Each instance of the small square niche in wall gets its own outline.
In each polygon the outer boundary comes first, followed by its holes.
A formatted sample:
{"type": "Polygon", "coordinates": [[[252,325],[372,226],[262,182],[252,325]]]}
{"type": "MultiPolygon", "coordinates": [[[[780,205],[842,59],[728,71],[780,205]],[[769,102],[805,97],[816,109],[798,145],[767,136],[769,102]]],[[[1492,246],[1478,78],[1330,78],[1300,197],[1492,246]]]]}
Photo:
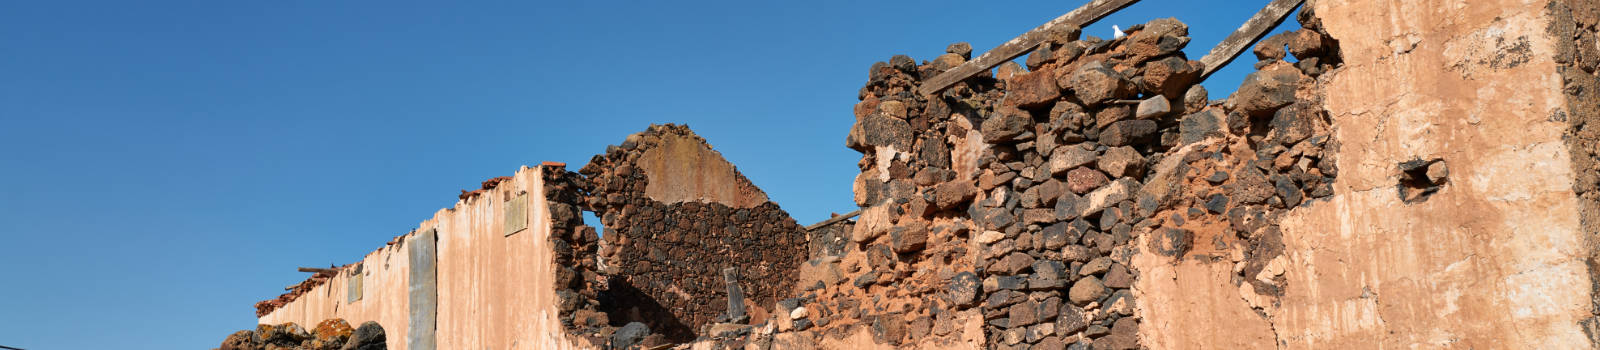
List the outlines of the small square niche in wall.
{"type": "Polygon", "coordinates": [[[506,201],[503,207],[503,216],[504,220],[503,231],[506,237],[524,230],[528,227],[528,201],[526,193],[521,193],[506,201]]]}

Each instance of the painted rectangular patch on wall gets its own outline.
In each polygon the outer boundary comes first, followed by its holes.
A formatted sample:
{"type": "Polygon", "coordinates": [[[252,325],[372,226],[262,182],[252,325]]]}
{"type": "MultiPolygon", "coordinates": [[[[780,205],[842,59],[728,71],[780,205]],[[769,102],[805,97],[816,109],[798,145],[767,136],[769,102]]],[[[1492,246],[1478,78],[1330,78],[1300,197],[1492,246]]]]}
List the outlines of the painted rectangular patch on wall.
{"type": "Polygon", "coordinates": [[[410,269],[408,288],[409,312],[408,330],[406,340],[408,349],[417,350],[434,350],[436,345],[436,324],[438,292],[436,271],[437,251],[436,247],[437,237],[436,230],[431,228],[412,236],[408,245],[410,269]]]}
{"type": "Polygon", "coordinates": [[[361,300],[363,291],[363,276],[362,265],[357,264],[352,271],[347,280],[347,304],[361,300]]]}
{"type": "Polygon", "coordinates": [[[506,237],[526,229],[528,226],[528,201],[526,193],[522,193],[509,200],[503,206],[504,210],[502,218],[504,218],[503,231],[506,237]]]}

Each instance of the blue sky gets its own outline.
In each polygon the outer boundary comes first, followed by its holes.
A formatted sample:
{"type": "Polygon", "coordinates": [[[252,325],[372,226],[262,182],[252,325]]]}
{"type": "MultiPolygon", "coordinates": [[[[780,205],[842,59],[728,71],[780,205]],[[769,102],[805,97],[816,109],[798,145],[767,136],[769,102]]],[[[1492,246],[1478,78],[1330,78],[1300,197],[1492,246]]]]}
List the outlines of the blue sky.
{"type": "MultiPolygon", "coordinates": [[[[0,199],[0,341],[0,345],[37,349],[191,349],[215,347],[229,332],[254,327],[253,304],[306,277],[293,267],[349,263],[409,229],[481,181],[550,159],[581,167],[592,155],[653,123],[687,123],[804,225],[853,208],[849,189],[859,155],[843,146],[856,94],[871,64],[899,53],[930,61],[951,42],[968,41],[979,53],[1078,6],[1082,1],[1024,1],[997,6],[981,2],[523,2],[465,3],[285,1],[102,2],[48,1],[0,3],[0,199]]],[[[1107,38],[1111,24],[1132,25],[1160,17],[1176,17],[1191,25],[1190,59],[1197,59],[1268,1],[1144,1],[1088,28],[1086,33],[1107,38]]],[[[1255,60],[1248,54],[1206,82],[1215,99],[1233,90],[1255,60]]]]}

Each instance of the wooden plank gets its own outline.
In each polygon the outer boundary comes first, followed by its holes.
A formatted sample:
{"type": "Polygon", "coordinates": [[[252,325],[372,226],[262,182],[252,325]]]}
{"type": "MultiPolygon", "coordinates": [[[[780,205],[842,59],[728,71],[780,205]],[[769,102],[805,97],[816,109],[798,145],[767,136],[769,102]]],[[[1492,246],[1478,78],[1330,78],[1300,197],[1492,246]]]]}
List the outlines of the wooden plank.
{"type": "Polygon", "coordinates": [[[925,81],[919,89],[919,93],[926,95],[936,93],[956,83],[1018,57],[1032,50],[1040,44],[1049,30],[1058,26],[1070,24],[1083,27],[1134,3],[1139,0],[1094,0],[1084,5],[1033,29],[957,67],[925,81]]]}
{"type": "Polygon", "coordinates": [[[809,231],[835,223],[858,216],[862,211],[859,209],[846,214],[833,217],[806,227],[805,230],[809,231]]]}
{"type": "Polygon", "coordinates": [[[1249,19],[1238,29],[1232,33],[1216,46],[1204,57],[1200,61],[1205,67],[1200,79],[1204,80],[1223,66],[1229,63],[1263,37],[1272,29],[1278,26],[1296,8],[1302,4],[1305,0],[1274,0],[1249,19]]]}

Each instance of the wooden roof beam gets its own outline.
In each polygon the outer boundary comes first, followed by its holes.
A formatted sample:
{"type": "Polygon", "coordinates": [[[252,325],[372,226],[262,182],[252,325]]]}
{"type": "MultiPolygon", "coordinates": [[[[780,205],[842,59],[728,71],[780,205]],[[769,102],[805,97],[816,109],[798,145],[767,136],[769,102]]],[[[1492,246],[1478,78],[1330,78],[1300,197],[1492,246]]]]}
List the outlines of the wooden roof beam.
{"type": "Polygon", "coordinates": [[[326,272],[330,274],[334,274],[339,270],[331,268],[319,268],[303,267],[299,267],[297,270],[300,272],[315,273],[321,273],[326,272]]]}
{"type": "Polygon", "coordinates": [[[1205,56],[1200,61],[1204,67],[1200,80],[1202,81],[1230,62],[1262,38],[1272,29],[1278,26],[1296,8],[1302,4],[1305,0],[1274,0],[1258,12],[1216,46],[1205,56]]]}
{"type": "Polygon", "coordinates": [[[1025,54],[1035,48],[1046,38],[1046,34],[1053,28],[1064,25],[1075,25],[1081,28],[1134,3],[1139,0],[1094,0],[1086,4],[1029,31],[977,57],[924,82],[918,92],[923,95],[931,95],[968,78],[1025,54]]]}

